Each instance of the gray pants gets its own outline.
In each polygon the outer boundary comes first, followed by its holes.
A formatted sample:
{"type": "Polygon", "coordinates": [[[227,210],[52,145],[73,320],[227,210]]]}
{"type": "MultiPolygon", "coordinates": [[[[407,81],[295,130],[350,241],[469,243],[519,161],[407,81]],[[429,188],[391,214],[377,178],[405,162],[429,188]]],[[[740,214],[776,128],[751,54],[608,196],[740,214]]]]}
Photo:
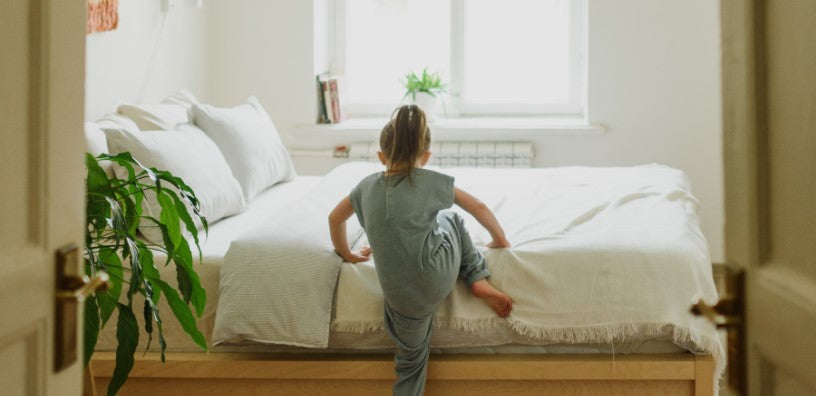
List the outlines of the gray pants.
{"type": "MultiPolygon", "coordinates": [[[[391,301],[386,300],[384,322],[389,335],[396,342],[395,369],[398,378],[393,387],[393,395],[422,395],[424,391],[429,353],[433,318],[436,306],[452,291],[456,277],[463,279],[468,286],[489,275],[482,255],[473,245],[461,216],[451,211],[440,211],[437,218],[441,231],[445,233],[443,244],[435,253],[432,261],[424,266],[423,280],[433,284],[423,285],[423,289],[433,291],[425,294],[429,298],[420,304],[425,312],[417,312],[415,306],[399,309],[405,300],[399,298],[400,291],[389,291],[385,294],[389,296],[391,301]],[[399,311],[412,313],[407,316],[399,311]]],[[[403,293],[410,294],[413,300],[417,294],[406,289],[403,293]]]]}

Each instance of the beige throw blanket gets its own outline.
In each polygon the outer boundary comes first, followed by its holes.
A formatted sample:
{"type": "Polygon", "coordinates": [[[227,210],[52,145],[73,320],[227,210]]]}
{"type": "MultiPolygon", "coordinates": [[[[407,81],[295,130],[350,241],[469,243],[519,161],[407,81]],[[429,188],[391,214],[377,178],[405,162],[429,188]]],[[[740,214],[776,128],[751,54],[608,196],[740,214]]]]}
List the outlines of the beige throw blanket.
{"type": "MultiPolygon", "coordinates": [[[[701,297],[712,303],[717,300],[706,241],[699,228],[696,202],[683,172],[665,166],[647,165],[622,168],[598,168],[576,167],[516,170],[488,169],[453,169],[444,171],[456,177],[456,185],[480,198],[492,209],[503,226],[512,245],[512,249],[486,250],[486,260],[492,275],[489,281],[515,299],[514,310],[508,319],[499,319],[484,303],[471,296],[461,281],[438,309],[435,326],[477,332],[485,331],[497,326],[511,326],[514,335],[495,340],[495,344],[518,342],[537,344],[566,343],[606,343],[667,337],[689,351],[713,354],[719,372],[724,368],[724,356],[715,327],[689,314],[689,305],[701,297]]],[[[373,262],[355,264],[343,263],[337,292],[336,311],[333,329],[346,332],[365,333],[383,328],[382,296],[373,262]]],[[[491,238],[471,216],[466,216],[468,228],[477,246],[484,246],[491,238]]],[[[355,243],[358,247],[367,244],[364,236],[355,243]]]]}
{"type": "MultiPolygon", "coordinates": [[[[514,311],[508,319],[501,319],[468,292],[461,281],[439,308],[435,326],[486,333],[498,326],[512,328],[509,338],[492,340],[491,344],[607,343],[668,337],[690,351],[713,354],[719,374],[724,366],[724,355],[714,326],[687,313],[691,302],[699,298],[717,301],[707,246],[698,224],[697,203],[682,172],[658,164],[625,168],[473,169],[442,170],[456,177],[456,185],[480,198],[492,208],[514,246],[510,249],[485,251],[492,283],[515,299],[514,311]]],[[[215,328],[214,343],[237,339],[326,348],[330,325],[334,330],[364,334],[382,328],[382,296],[373,263],[345,264],[333,253],[326,218],[330,210],[363,177],[381,169],[373,164],[351,163],[335,168],[306,199],[275,215],[275,222],[251,230],[233,242],[221,272],[221,294],[215,328]],[[336,317],[331,323],[331,305],[336,284],[336,317]]],[[[471,216],[464,217],[476,245],[483,246],[490,237],[471,216]]],[[[349,222],[349,236],[357,247],[366,243],[355,218],[349,222]]]]}

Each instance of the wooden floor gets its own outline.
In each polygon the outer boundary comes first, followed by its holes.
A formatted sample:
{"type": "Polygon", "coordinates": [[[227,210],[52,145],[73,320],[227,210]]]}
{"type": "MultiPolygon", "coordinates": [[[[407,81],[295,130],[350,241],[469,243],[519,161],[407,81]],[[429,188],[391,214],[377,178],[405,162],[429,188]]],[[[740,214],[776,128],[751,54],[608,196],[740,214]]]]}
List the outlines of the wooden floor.
{"type": "MultiPolygon", "coordinates": [[[[666,354],[662,355],[616,355],[614,362],[611,355],[432,355],[428,370],[427,395],[654,395],[713,395],[713,359],[709,356],[697,356],[690,354],[666,354]]],[[[315,395],[388,395],[394,379],[393,355],[318,355],[227,353],[170,353],[164,365],[152,354],[138,358],[128,381],[119,394],[124,395],[315,395]]],[[[114,353],[97,351],[92,362],[92,370],[99,395],[104,393],[114,366],[114,353]]]]}

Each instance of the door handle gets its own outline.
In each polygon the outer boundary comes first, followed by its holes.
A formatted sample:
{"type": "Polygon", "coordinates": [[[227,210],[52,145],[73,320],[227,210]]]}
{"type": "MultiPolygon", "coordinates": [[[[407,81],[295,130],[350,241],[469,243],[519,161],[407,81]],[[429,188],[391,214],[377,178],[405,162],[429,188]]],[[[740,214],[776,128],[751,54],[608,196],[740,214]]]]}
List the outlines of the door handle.
{"type": "Polygon", "coordinates": [[[704,317],[718,328],[727,328],[728,378],[729,386],[739,394],[746,395],[746,370],[745,305],[744,294],[746,277],[744,272],[741,268],[734,265],[719,265],[714,267],[724,274],[724,286],[725,296],[714,305],[707,304],[702,299],[690,307],[690,312],[696,316],[704,317]]]}
{"type": "Polygon", "coordinates": [[[733,297],[727,297],[719,300],[715,305],[709,305],[702,299],[690,307],[690,312],[696,316],[701,316],[705,318],[710,322],[720,328],[734,327],[742,324],[741,314],[736,308],[737,303],[733,297]]]}
{"type": "Polygon", "coordinates": [[[55,313],[54,346],[54,371],[58,372],[74,363],[78,357],[78,337],[80,306],[84,300],[97,291],[107,289],[109,277],[107,273],[101,271],[97,272],[91,277],[82,275],[80,268],[81,249],[75,244],[70,244],[56,251],[55,313]]]}
{"type": "Polygon", "coordinates": [[[109,277],[107,273],[99,271],[91,279],[87,276],[67,276],[63,278],[63,281],[56,293],[58,299],[65,300],[75,300],[81,302],[91,295],[98,291],[102,291],[107,290],[109,283],[109,277]]]}

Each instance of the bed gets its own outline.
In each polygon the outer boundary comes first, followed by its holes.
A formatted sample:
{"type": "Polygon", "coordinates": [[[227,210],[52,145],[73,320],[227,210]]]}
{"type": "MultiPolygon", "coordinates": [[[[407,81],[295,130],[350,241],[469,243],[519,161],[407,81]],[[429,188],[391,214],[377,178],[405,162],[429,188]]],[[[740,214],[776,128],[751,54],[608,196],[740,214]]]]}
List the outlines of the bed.
{"type": "MultiPolygon", "coordinates": [[[[457,178],[457,185],[482,199],[494,210],[514,246],[510,251],[486,251],[494,281],[515,299],[517,313],[507,320],[493,318],[470,299],[461,284],[441,307],[435,324],[427,394],[484,393],[543,394],[573,392],[577,394],[712,394],[724,365],[723,351],[714,327],[687,314],[687,307],[694,299],[716,300],[707,247],[696,218],[696,203],[683,173],[657,164],[625,168],[477,169],[444,169],[457,178]]],[[[271,187],[254,200],[247,211],[212,225],[199,271],[209,304],[198,324],[213,347],[209,355],[199,353],[175,323],[165,323],[169,362],[160,367],[152,353],[139,358],[122,395],[159,389],[165,394],[237,392],[243,394],[387,394],[393,375],[392,346],[381,326],[381,297],[372,263],[348,264],[333,255],[325,227],[327,210],[360,178],[380,168],[370,163],[349,163],[322,177],[303,177],[271,187]],[[290,279],[268,281],[269,266],[296,267],[290,279]],[[304,306],[284,303],[286,293],[303,293],[304,306]],[[311,289],[318,279],[326,279],[324,287],[311,289]],[[269,321],[283,325],[269,333],[269,321]]],[[[113,367],[114,330],[112,325],[101,334],[92,366],[98,386],[106,383],[113,367]]],[[[483,245],[488,236],[471,217],[465,218],[476,245],[483,245]]],[[[358,224],[349,223],[350,243],[359,247],[367,242],[358,224]]]]}

